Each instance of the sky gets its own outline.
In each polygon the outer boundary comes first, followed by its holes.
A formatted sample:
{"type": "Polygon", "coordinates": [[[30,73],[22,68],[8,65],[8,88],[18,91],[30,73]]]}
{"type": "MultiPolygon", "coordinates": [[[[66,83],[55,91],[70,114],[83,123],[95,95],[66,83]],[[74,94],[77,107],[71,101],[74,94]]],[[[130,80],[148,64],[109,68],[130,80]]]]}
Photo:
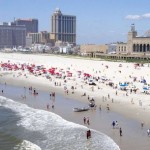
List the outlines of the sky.
{"type": "Polygon", "coordinates": [[[75,15],[77,19],[76,23],[77,27],[77,32],[76,30],[77,38],[77,44],[103,44],[114,43],[120,41],[127,42],[127,34],[130,29],[131,24],[134,23],[137,31],[138,31],[138,35],[143,35],[146,31],[150,29],[150,0],[91,0],[0,0],[0,22],[10,22],[14,20],[14,18],[37,18],[39,21],[39,31],[46,31],[51,32],[51,16],[57,7],[59,8],[63,14],[70,15],[75,15]]]}

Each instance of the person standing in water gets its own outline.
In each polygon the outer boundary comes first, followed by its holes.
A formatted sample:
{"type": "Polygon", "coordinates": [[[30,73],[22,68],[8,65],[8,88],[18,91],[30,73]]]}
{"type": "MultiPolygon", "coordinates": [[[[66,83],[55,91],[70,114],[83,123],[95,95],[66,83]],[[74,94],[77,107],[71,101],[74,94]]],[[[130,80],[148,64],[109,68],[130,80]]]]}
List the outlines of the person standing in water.
{"type": "Polygon", "coordinates": [[[91,138],[91,133],[90,128],[87,132],[87,139],[91,138]]]}
{"type": "Polygon", "coordinates": [[[87,124],[90,125],[89,118],[87,118],[87,124]]]}
{"type": "Polygon", "coordinates": [[[120,127],[119,133],[120,131],[120,136],[122,136],[122,129],[120,127]]]}
{"type": "Polygon", "coordinates": [[[85,117],[83,118],[84,124],[86,124],[86,118],[85,117]]]}
{"type": "Polygon", "coordinates": [[[101,112],[101,106],[100,104],[99,109],[101,112]]]}
{"type": "Polygon", "coordinates": [[[113,130],[115,127],[115,121],[112,122],[113,130]]]}

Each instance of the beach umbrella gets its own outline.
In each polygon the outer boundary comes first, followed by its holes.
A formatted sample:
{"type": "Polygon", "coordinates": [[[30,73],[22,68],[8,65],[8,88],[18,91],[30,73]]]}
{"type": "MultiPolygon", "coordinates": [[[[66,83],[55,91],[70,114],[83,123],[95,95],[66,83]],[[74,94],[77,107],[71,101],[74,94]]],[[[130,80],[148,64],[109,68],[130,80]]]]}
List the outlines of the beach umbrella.
{"type": "Polygon", "coordinates": [[[129,85],[126,83],[122,84],[118,84],[122,87],[125,87],[129,85]]]}
{"type": "Polygon", "coordinates": [[[145,91],[149,90],[149,87],[145,87],[147,86],[143,87],[143,91],[144,89],[145,91]]]}
{"type": "Polygon", "coordinates": [[[91,77],[91,75],[87,73],[84,73],[84,77],[91,77]]]}

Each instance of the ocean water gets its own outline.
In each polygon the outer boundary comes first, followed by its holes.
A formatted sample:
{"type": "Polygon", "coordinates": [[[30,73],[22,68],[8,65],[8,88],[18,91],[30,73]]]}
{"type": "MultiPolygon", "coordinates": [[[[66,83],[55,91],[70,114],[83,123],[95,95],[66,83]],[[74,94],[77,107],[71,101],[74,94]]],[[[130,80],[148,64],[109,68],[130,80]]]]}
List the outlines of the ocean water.
{"type": "Polygon", "coordinates": [[[63,118],[51,112],[39,109],[35,109],[30,107],[26,105],[1,96],[0,99],[0,150],[119,150],[118,146],[112,139],[100,132],[94,131],[96,130],[91,130],[92,134],[92,138],[86,140],[86,132],[88,129],[87,127],[64,120],[63,118]]]}

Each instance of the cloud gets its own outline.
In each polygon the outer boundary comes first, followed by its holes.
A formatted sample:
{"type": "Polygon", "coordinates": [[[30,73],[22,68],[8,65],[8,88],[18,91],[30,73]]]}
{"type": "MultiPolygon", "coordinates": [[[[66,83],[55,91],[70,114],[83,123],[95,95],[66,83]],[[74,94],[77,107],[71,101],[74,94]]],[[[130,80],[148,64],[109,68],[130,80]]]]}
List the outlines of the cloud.
{"type": "Polygon", "coordinates": [[[126,19],[131,20],[138,20],[142,18],[140,15],[128,15],[127,14],[126,19]]]}
{"type": "Polygon", "coordinates": [[[150,18],[150,13],[145,13],[147,14],[142,15],[143,18],[150,18]]]}
{"type": "Polygon", "coordinates": [[[150,13],[146,13],[142,15],[127,15],[125,18],[129,20],[138,20],[148,18],[150,18],[150,13]]]}

